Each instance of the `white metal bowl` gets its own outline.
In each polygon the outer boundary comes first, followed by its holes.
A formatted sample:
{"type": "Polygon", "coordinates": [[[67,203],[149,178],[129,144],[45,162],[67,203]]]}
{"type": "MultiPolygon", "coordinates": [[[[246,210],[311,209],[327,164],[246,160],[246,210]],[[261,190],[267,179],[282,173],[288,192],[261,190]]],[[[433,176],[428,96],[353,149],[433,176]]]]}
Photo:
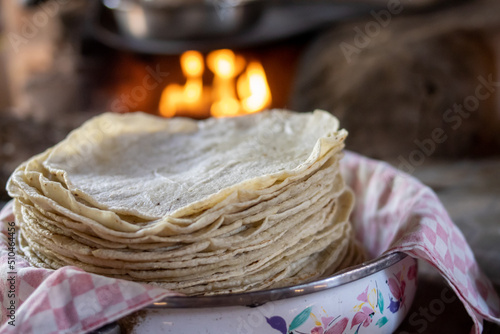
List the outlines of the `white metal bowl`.
{"type": "Polygon", "coordinates": [[[417,261],[403,253],[387,254],[319,281],[291,287],[255,292],[201,297],[169,297],[146,308],[140,318],[136,319],[133,328],[127,328],[133,333],[187,333],[248,334],[252,333],[287,334],[315,334],[368,333],[373,334],[394,332],[405,317],[413,301],[416,289],[417,261]]]}

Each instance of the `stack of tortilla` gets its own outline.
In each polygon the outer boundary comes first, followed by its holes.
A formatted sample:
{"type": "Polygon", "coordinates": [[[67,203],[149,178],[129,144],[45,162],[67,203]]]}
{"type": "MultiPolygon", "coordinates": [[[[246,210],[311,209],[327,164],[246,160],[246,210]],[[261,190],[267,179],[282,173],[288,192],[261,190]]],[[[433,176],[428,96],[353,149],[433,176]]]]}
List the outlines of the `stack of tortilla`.
{"type": "Polygon", "coordinates": [[[247,116],[197,121],[183,118],[165,119],[142,113],[119,114],[107,113],[90,120],[54,147],[22,164],[12,175],[6,188],[15,200],[15,215],[21,231],[19,239],[21,252],[35,266],[57,269],[67,265],[77,266],[87,271],[112,277],[151,283],[191,295],[251,291],[296,284],[326,276],[363,260],[363,252],[354,239],[349,217],[353,204],[353,194],[346,187],[338,169],[347,132],[338,128],[338,120],[327,112],[301,113],[273,110],[247,116]]]}

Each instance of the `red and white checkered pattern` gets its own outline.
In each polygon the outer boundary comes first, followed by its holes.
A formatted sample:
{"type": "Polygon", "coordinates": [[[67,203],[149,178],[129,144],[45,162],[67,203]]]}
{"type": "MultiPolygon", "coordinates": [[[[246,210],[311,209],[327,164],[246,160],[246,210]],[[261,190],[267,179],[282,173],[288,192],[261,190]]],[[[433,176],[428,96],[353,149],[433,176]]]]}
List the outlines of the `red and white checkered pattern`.
{"type": "MultiPolygon", "coordinates": [[[[474,321],[473,333],[481,333],[482,321],[486,319],[500,324],[500,305],[498,297],[491,284],[478,267],[471,250],[461,232],[452,222],[436,195],[418,181],[386,164],[367,159],[355,154],[347,152],[342,164],[343,175],[356,194],[357,202],[352,218],[358,237],[365,245],[369,253],[374,257],[386,252],[403,251],[415,257],[428,261],[440,271],[457,294],[474,321]]],[[[7,278],[7,253],[6,224],[0,224],[1,237],[0,242],[0,273],[1,333],[84,333],[120,318],[174,293],[147,285],[90,274],[74,267],[65,267],[55,271],[30,267],[28,263],[20,257],[16,256],[16,327],[8,325],[6,308],[9,304],[7,278]]],[[[13,221],[11,205],[7,205],[0,214],[0,221],[13,221]]]]}
{"type": "Polygon", "coordinates": [[[356,193],[357,203],[352,218],[358,237],[366,246],[370,254],[374,257],[386,252],[401,251],[430,262],[445,278],[457,294],[474,321],[473,333],[481,333],[484,319],[500,324],[500,304],[499,299],[491,283],[479,268],[473,254],[462,233],[453,223],[434,192],[414,178],[397,170],[387,164],[371,160],[352,153],[347,153],[342,164],[342,169],[348,183],[356,193]]]}
{"type": "MultiPolygon", "coordinates": [[[[33,268],[20,256],[16,256],[15,313],[15,327],[8,324],[9,319],[7,309],[12,298],[8,298],[9,287],[7,281],[9,269],[7,259],[6,225],[2,223],[0,227],[2,234],[0,241],[0,287],[1,321],[0,333],[85,333],[129,314],[165,297],[178,294],[166,290],[147,285],[87,273],[78,268],[69,266],[56,270],[33,268]]],[[[11,202],[0,212],[0,221],[4,222],[13,221],[11,202]]]]}

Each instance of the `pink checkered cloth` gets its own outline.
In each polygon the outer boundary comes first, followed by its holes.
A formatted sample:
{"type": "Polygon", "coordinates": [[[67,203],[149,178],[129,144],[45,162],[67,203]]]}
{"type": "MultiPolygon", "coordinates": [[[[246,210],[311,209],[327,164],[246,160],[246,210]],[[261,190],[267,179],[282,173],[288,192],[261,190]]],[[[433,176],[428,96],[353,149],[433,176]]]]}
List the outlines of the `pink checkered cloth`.
{"type": "MultiPolygon", "coordinates": [[[[371,256],[376,257],[383,253],[400,251],[429,262],[444,276],[463,303],[474,322],[473,333],[481,333],[484,319],[500,324],[500,303],[491,283],[479,269],[472,252],[460,230],[453,223],[434,192],[414,178],[395,169],[387,164],[371,160],[347,151],[342,163],[342,170],[347,182],[356,194],[357,202],[352,218],[359,239],[363,242],[371,256]]],[[[33,268],[20,256],[15,256],[15,289],[11,287],[8,281],[10,277],[7,222],[13,221],[11,205],[7,204],[0,214],[1,227],[0,252],[0,266],[1,270],[0,289],[2,333],[84,333],[100,327],[175,293],[147,285],[90,274],[75,267],[66,267],[56,270],[33,268]],[[8,324],[11,299],[15,304],[15,327],[8,324]],[[15,297],[9,296],[9,290],[15,290],[15,297]]]]}

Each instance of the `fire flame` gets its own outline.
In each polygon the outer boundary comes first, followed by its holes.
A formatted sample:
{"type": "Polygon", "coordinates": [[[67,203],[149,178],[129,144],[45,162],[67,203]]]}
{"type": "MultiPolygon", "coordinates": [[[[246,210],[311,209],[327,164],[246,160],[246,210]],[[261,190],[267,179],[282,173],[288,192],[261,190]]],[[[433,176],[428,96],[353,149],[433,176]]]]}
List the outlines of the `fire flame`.
{"type": "Polygon", "coordinates": [[[166,87],[162,93],[159,106],[160,114],[166,117],[173,117],[176,113],[177,110],[186,110],[187,112],[196,111],[200,105],[203,105],[206,98],[203,93],[203,88],[202,75],[204,71],[204,67],[203,56],[198,51],[186,51],[180,58],[182,70],[186,78],[186,82],[184,86],[181,86],[177,84],[171,84],[166,87]]]}
{"type": "Polygon", "coordinates": [[[245,74],[241,76],[238,82],[238,94],[242,100],[241,107],[244,109],[246,113],[253,113],[261,110],[270,105],[271,101],[271,96],[265,73],[262,65],[258,62],[251,62],[248,66],[245,74]]]}
{"type": "Polygon", "coordinates": [[[261,63],[257,61],[251,61],[247,66],[244,58],[227,49],[213,51],[207,55],[206,62],[207,66],[214,75],[211,87],[204,86],[202,78],[205,69],[203,55],[196,51],[188,51],[182,54],[180,58],[181,67],[187,82],[183,86],[176,84],[170,84],[163,90],[159,105],[160,115],[167,117],[171,117],[181,113],[196,117],[202,115],[204,110],[210,110],[210,114],[215,117],[234,116],[257,112],[269,107],[272,101],[271,94],[264,69],[261,63]]]}

